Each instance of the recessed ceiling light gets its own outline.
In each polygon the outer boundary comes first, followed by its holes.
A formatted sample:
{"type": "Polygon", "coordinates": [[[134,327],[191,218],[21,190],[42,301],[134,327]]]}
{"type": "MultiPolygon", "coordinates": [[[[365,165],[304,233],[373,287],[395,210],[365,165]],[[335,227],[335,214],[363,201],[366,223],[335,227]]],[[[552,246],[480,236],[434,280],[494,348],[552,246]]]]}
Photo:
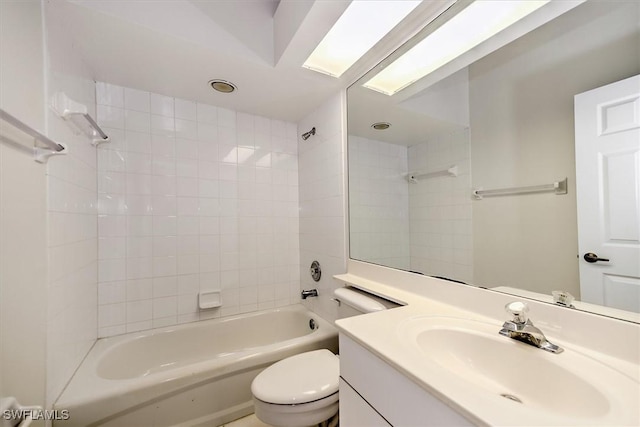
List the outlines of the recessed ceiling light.
{"type": "Polygon", "coordinates": [[[233,92],[237,89],[236,85],[228,81],[219,79],[215,79],[208,82],[208,84],[215,90],[219,92],[225,93],[229,93],[233,92]]]}
{"type": "Polygon", "coordinates": [[[391,125],[390,123],[384,122],[378,122],[371,125],[371,127],[375,130],[384,130],[388,129],[391,125]]]}
{"type": "Polygon", "coordinates": [[[476,0],[380,72],[363,85],[368,88],[389,95],[394,94],[467,52],[547,4],[550,0],[476,0]]]}
{"type": "Polygon", "coordinates": [[[377,0],[375,1],[352,1],[340,17],[304,63],[303,67],[335,77],[339,77],[380,40],[404,18],[420,4],[422,0],[407,0],[401,1],[377,0]]]}

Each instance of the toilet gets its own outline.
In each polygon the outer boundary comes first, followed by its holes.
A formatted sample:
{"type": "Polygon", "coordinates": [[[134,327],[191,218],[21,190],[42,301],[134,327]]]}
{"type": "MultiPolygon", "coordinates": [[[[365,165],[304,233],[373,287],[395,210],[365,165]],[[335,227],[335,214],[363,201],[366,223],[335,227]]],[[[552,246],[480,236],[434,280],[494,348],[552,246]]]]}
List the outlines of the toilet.
{"type": "MultiPolygon", "coordinates": [[[[319,424],[334,416],[338,411],[339,357],[326,349],[322,349],[298,354],[279,361],[264,370],[253,380],[251,388],[256,416],[263,422],[278,427],[301,427],[319,424]]],[[[383,310],[396,304],[355,289],[346,287],[335,290],[334,295],[340,303],[339,314],[340,318],[383,310]]]]}

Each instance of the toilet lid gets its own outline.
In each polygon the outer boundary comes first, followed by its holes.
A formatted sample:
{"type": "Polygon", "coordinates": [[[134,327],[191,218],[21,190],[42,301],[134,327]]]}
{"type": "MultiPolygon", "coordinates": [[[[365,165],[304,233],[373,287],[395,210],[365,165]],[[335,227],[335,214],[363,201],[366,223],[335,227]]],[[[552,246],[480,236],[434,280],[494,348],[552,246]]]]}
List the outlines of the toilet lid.
{"type": "Polygon", "coordinates": [[[299,354],[279,361],[262,371],[254,380],[251,387],[253,395],[258,399],[265,402],[275,404],[294,404],[307,403],[327,397],[337,392],[339,384],[339,358],[329,350],[323,349],[299,354]]]}

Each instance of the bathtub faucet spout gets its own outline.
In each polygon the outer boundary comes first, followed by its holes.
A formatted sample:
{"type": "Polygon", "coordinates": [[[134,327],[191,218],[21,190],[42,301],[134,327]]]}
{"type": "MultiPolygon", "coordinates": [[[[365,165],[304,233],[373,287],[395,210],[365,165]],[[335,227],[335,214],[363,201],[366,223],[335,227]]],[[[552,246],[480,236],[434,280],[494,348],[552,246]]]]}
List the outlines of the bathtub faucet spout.
{"type": "Polygon", "coordinates": [[[318,293],[316,289],[312,289],[310,290],[303,290],[301,293],[302,300],[303,299],[305,299],[309,297],[317,297],[318,295],[318,293]]]}

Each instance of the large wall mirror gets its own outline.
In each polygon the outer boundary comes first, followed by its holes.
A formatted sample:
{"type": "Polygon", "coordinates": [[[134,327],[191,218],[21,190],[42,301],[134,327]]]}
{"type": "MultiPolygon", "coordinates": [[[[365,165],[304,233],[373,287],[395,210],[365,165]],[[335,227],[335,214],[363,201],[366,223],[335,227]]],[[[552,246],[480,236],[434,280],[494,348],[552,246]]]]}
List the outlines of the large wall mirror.
{"type": "Polygon", "coordinates": [[[640,306],[640,77],[640,1],[588,1],[583,2],[555,1],[565,9],[529,17],[399,90],[373,90],[372,81],[404,54],[439,30],[470,5],[458,1],[405,45],[351,86],[347,91],[350,258],[551,302],[553,291],[563,291],[576,297],[575,306],[637,322],[640,306]],[[606,152],[589,139],[593,133],[614,151],[606,152]]]}

